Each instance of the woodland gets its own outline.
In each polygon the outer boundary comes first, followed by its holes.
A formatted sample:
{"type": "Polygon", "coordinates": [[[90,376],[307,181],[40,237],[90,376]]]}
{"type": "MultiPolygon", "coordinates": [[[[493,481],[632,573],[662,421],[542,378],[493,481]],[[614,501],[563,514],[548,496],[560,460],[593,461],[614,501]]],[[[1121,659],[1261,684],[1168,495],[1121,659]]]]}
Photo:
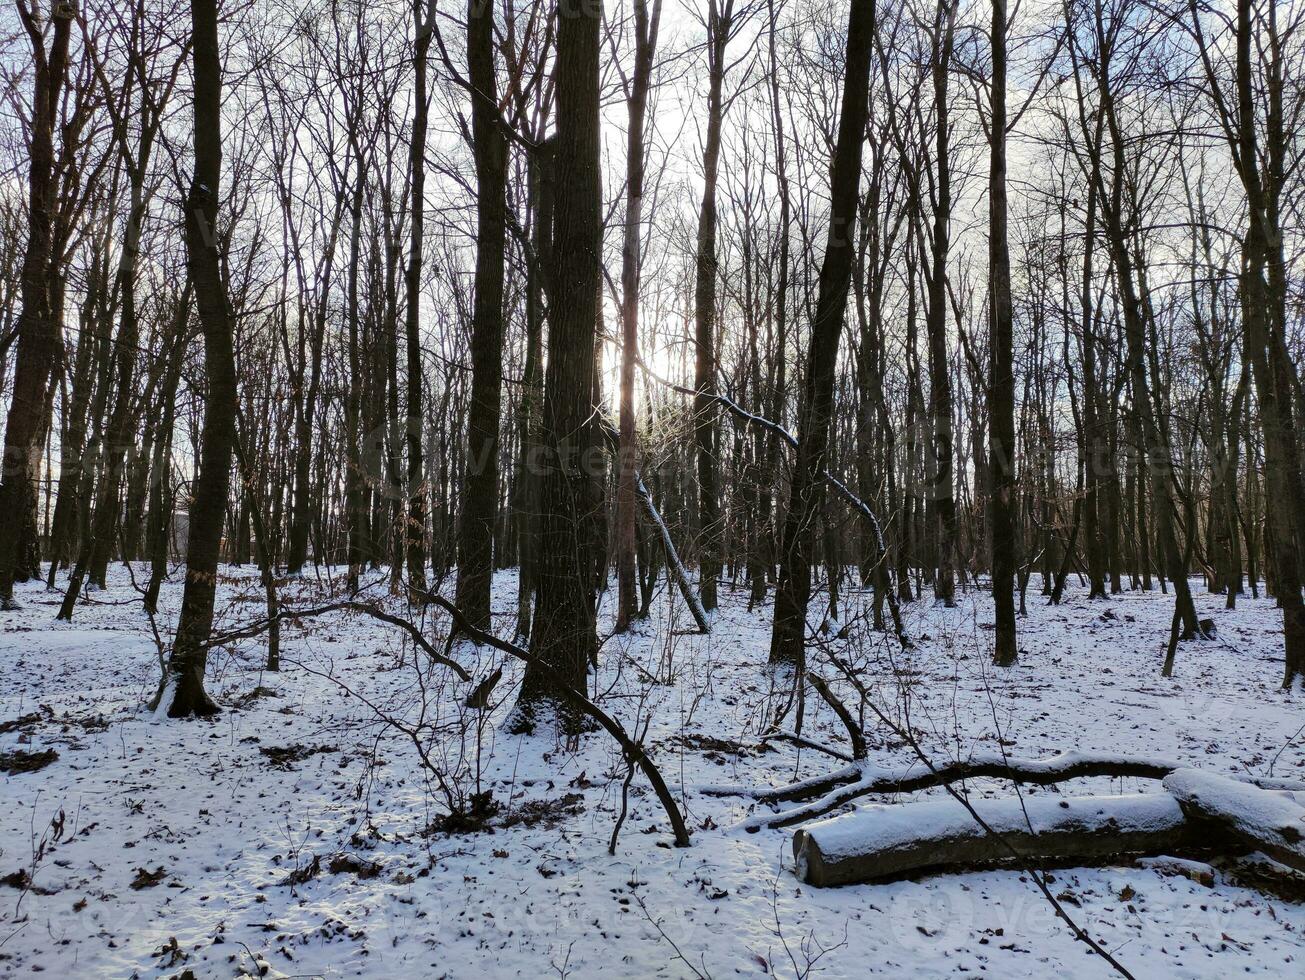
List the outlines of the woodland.
{"type": "Polygon", "coordinates": [[[1305,2],[1259,0],[7,0],[0,16],[0,419],[0,973],[72,976],[905,976],[1152,976],[1291,975],[1305,955],[1305,522],[1305,171],[1305,2]]]}

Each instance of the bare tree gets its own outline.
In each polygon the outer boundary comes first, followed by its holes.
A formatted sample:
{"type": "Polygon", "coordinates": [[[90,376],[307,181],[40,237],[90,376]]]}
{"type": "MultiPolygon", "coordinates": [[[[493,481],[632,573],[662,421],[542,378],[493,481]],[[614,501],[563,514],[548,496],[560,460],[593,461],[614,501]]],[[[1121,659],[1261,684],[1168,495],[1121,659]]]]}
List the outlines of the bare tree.
{"type": "Polygon", "coordinates": [[[628,77],[622,75],[628,112],[625,215],[623,232],[621,278],[622,293],[621,314],[622,340],[619,403],[619,444],[616,539],[616,562],[618,583],[617,632],[627,629],[639,606],[635,580],[638,459],[634,397],[634,385],[639,339],[639,286],[644,205],[646,117],[661,15],[661,0],[653,0],[651,14],[646,0],[634,0],[634,66],[628,77]]]}
{"type": "Polygon", "coordinates": [[[208,642],[212,628],[220,546],[230,483],[231,458],[236,437],[236,382],[228,301],[217,237],[222,150],[221,90],[222,86],[216,0],[191,0],[191,46],[194,82],[194,174],[185,206],[187,256],[204,340],[207,387],[204,403],[204,424],[200,462],[189,511],[185,589],[175,637],[155,702],[156,709],[174,718],[209,715],[219,710],[203,688],[208,642]]]}
{"type": "Polygon", "coordinates": [[[477,180],[477,254],[471,344],[472,368],[467,454],[460,528],[457,602],[467,619],[481,629],[489,629],[493,544],[498,508],[498,467],[502,361],[507,147],[499,116],[495,70],[493,5],[485,0],[468,0],[467,50],[472,104],[472,138],[477,180]]]}
{"type": "Polygon", "coordinates": [[[22,266],[21,312],[16,326],[17,348],[13,394],[6,425],[0,486],[0,599],[0,607],[12,607],[14,579],[40,575],[33,556],[19,546],[24,537],[35,541],[36,496],[42,423],[48,381],[57,358],[59,330],[53,313],[48,274],[53,253],[54,167],[54,130],[60,107],[60,95],[66,79],[74,5],[66,0],[52,0],[48,21],[25,0],[18,0],[18,12],[31,45],[34,71],[28,181],[29,225],[26,250],[22,266]]]}
{"type": "Polygon", "coordinates": [[[855,255],[855,232],[862,153],[868,110],[868,81],[875,26],[875,4],[855,3],[849,13],[844,81],[831,181],[829,222],[799,419],[798,445],[783,536],[783,560],[776,600],[770,655],[771,663],[792,665],[800,673],[805,667],[806,614],[811,590],[811,555],[815,540],[815,523],[820,514],[824,496],[824,472],[832,411],[836,362],[855,255]]]}
{"type": "Polygon", "coordinates": [[[566,726],[573,728],[581,722],[570,710],[559,683],[584,690],[586,669],[597,648],[593,584],[592,524],[596,515],[596,481],[602,452],[596,438],[593,401],[602,233],[600,172],[599,105],[600,14],[597,4],[580,3],[562,12],[557,29],[555,172],[567,178],[556,180],[549,285],[548,356],[542,429],[541,520],[537,568],[538,597],[532,631],[532,661],[528,664],[518,701],[519,719],[524,724],[552,707],[564,710],[566,726]]]}

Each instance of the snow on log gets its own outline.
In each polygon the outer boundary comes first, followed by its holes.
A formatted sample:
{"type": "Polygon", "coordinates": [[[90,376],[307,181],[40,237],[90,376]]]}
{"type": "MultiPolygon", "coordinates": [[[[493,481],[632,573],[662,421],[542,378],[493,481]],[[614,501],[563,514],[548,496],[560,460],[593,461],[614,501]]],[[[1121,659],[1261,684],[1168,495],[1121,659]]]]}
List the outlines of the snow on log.
{"type": "Polygon", "coordinates": [[[1193,769],[1179,769],[1163,779],[1163,787],[1176,798],[1183,810],[1192,820],[1214,825],[1235,841],[1262,852],[1277,861],[1299,871],[1305,871],[1305,809],[1291,793],[1264,790],[1230,777],[1193,769]]]}
{"type": "Polygon", "coordinates": [[[822,821],[794,832],[793,847],[798,879],[819,887],[879,881],[931,870],[988,867],[1026,860],[1101,859],[1119,855],[1162,854],[1178,851],[1195,842],[1193,830],[1176,798],[1166,793],[1105,796],[1008,798],[970,802],[993,833],[986,832],[963,805],[951,797],[902,805],[868,805],[851,814],[822,821]]]}

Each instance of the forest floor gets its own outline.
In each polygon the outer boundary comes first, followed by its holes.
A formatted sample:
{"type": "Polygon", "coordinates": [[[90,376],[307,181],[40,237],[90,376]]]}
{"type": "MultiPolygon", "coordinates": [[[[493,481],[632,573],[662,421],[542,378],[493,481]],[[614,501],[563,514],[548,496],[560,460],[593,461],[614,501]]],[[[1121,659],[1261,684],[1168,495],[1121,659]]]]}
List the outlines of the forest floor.
{"type": "MultiPolygon", "coordinates": [[[[733,830],[758,804],[702,792],[705,785],[775,786],[840,765],[822,754],[759,738],[778,683],[765,669],[771,607],[748,611],[745,591],[725,589],[711,636],[683,635],[688,617],[662,592],[650,622],[605,644],[595,682],[604,707],[630,730],[641,730],[694,828],[691,848],[672,848],[666,818],[641,775],[629,787],[629,816],[609,857],[626,768],[612,739],[597,731],[571,746],[554,734],[509,735],[502,724],[515,698],[513,664],[484,715],[462,705],[471,687],[424,663],[394,628],[344,612],[285,626],[281,673],[265,672],[266,638],[246,639],[214,650],[207,684],[225,710],[211,721],[159,721],[141,707],[159,682],[157,643],[122,567],[69,624],[53,621],[59,595],[19,586],[20,611],[0,613],[0,754],[33,770],[0,776],[0,976],[82,977],[379,976],[944,976],[1110,976],[1109,966],[1070,934],[1025,873],[993,871],[821,890],[793,877],[790,830],[733,830]],[[489,791],[499,809],[478,825],[448,826],[446,792],[459,802],[489,791]]],[[[1217,640],[1181,644],[1174,678],[1160,678],[1173,598],[1133,592],[1090,603],[1075,585],[1057,608],[1031,590],[1017,668],[991,668],[991,601],[971,592],[949,611],[922,600],[904,606],[912,652],[866,628],[853,591],[846,638],[829,640],[899,721],[938,762],[1004,747],[1024,758],[1075,749],[1167,756],[1215,771],[1305,779],[1302,697],[1281,692],[1280,618],[1269,600],[1247,598],[1227,612],[1220,597],[1197,592],[1198,609],[1217,623],[1217,640]]],[[[1299,976],[1305,957],[1305,906],[1216,876],[1212,885],[1137,864],[1049,872],[1065,910],[1138,977],[1299,976]]],[[[264,613],[256,575],[233,568],[219,590],[219,629],[251,622],[264,613]]],[[[814,696],[807,699],[804,735],[846,749],[844,726],[814,696]]],[[[1093,779],[1025,793],[1157,792],[1154,781],[1093,779]]],[[[913,751],[868,717],[871,760],[909,766],[913,751]]],[[[329,583],[311,576],[282,588],[282,603],[301,608],[334,594],[329,583]]],[[[496,579],[495,631],[512,635],[515,574],[496,579]]],[[[479,681],[502,656],[460,644],[454,653],[479,681]]],[[[181,575],[164,588],[160,629],[176,622],[181,575]]],[[[971,794],[1010,796],[1009,783],[973,780],[971,794]]],[[[428,613],[427,636],[442,637],[446,620],[428,613]]],[[[369,594],[388,593],[379,571],[369,594]]]]}

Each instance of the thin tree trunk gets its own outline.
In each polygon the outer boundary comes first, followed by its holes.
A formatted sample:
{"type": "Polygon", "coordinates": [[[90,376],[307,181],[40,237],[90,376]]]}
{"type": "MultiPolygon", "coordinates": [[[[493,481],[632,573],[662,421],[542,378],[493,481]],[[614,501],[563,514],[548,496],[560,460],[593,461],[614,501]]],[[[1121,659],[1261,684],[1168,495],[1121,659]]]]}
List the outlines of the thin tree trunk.
{"type": "Polygon", "coordinates": [[[937,197],[935,202],[926,322],[929,350],[930,384],[929,405],[933,444],[930,456],[929,490],[930,531],[936,547],[934,590],[936,599],[948,606],[954,605],[954,565],[956,550],[956,521],[954,491],[954,439],[952,415],[952,392],[946,335],[947,311],[946,295],[947,269],[950,247],[951,190],[949,84],[957,0],[939,0],[935,23],[936,49],[932,68],[935,104],[937,197]]]}
{"type": "Polygon", "coordinates": [[[995,662],[1003,667],[1013,665],[1017,657],[1014,587],[1016,568],[1015,539],[1015,394],[1012,305],[1007,224],[1006,154],[1007,6],[1004,0],[993,0],[991,23],[992,62],[990,132],[989,215],[989,291],[990,369],[988,411],[989,458],[991,487],[990,515],[992,534],[992,584],[995,607],[995,662]]]}
{"type": "MultiPolygon", "coordinates": [[[[1249,220],[1243,243],[1241,298],[1246,357],[1251,364],[1259,404],[1264,451],[1266,503],[1265,554],[1274,572],[1274,593],[1283,612],[1285,664],[1282,686],[1288,689],[1305,676],[1305,605],[1302,601],[1298,553],[1301,531],[1296,522],[1302,490],[1299,453],[1292,402],[1294,372],[1285,343],[1285,277],[1278,269],[1282,263],[1281,231],[1278,226],[1277,196],[1271,173],[1267,188],[1260,176],[1252,71],[1253,9],[1250,0],[1237,0],[1237,95],[1239,127],[1238,168],[1247,193],[1249,220]]],[[[1271,102],[1269,117],[1269,153],[1279,158],[1283,141],[1281,113],[1271,102]]],[[[1273,80],[1278,86],[1276,24],[1269,23],[1274,53],[1273,80]]]]}
{"type": "Polygon", "coordinates": [[[426,586],[426,562],[425,535],[427,492],[424,473],[422,439],[424,430],[420,322],[421,279],[423,258],[425,162],[429,107],[427,84],[428,57],[433,35],[435,0],[413,0],[415,31],[414,72],[414,111],[409,161],[411,177],[410,186],[411,217],[409,258],[405,272],[406,309],[405,313],[407,388],[407,416],[404,427],[408,456],[407,485],[408,510],[405,522],[407,570],[411,597],[419,603],[426,586]]]}
{"type": "Polygon", "coordinates": [[[618,583],[616,632],[625,632],[638,610],[636,577],[637,471],[638,463],[634,397],[634,379],[639,339],[639,286],[645,164],[645,119],[661,10],[661,0],[654,0],[650,19],[647,0],[634,0],[635,64],[628,90],[627,168],[626,207],[621,270],[622,300],[622,357],[621,361],[616,539],[616,564],[618,583]]]}
{"type": "Polygon", "coordinates": [[[732,26],[733,0],[709,0],[707,31],[708,73],[707,121],[703,155],[703,189],[696,237],[695,292],[695,436],[699,499],[699,590],[703,605],[709,613],[717,607],[717,581],[721,572],[723,536],[720,501],[719,446],[716,394],[716,299],[718,268],[717,245],[717,187],[722,138],[725,53],[732,26]]]}
{"type": "Polygon", "coordinates": [[[522,642],[530,638],[532,609],[535,591],[538,542],[539,464],[536,449],[540,444],[541,411],[543,398],[543,355],[542,351],[544,271],[551,267],[552,203],[553,190],[552,163],[553,143],[549,140],[531,154],[529,161],[529,197],[533,215],[532,244],[537,260],[528,267],[526,286],[526,352],[518,424],[520,442],[514,504],[517,514],[519,571],[516,636],[522,642]]]}

